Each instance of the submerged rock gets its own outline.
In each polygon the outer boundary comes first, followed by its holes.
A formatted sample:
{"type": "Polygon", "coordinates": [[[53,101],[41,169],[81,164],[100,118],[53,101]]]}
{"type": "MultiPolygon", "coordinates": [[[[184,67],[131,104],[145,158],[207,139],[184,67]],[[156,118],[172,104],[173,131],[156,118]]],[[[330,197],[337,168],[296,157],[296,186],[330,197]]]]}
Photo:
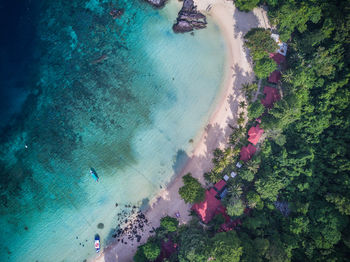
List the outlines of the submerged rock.
{"type": "Polygon", "coordinates": [[[144,0],[153,6],[157,8],[165,7],[164,6],[167,0],[144,0]]]}
{"type": "Polygon", "coordinates": [[[182,9],[180,11],[177,18],[177,22],[173,25],[173,31],[176,33],[183,33],[192,31],[195,29],[200,29],[205,28],[207,23],[205,15],[204,15],[198,11],[197,12],[197,8],[194,4],[193,0],[184,0],[182,9]]]}
{"type": "Polygon", "coordinates": [[[100,229],[103,229],[104,228],[104,224],[102,223],[100,223],[96,226],[100,229]]]}

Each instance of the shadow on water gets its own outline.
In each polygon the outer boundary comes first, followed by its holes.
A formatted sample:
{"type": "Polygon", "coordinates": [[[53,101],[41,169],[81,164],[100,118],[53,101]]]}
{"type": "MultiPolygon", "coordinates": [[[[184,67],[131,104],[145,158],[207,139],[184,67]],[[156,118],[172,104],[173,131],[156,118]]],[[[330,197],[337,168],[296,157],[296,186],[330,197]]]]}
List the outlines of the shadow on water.
{"type": "Polygon", "coordinates": [[[145,198],[143,199],[142,199],[140,207],[140,211],[143,212],[147,210],[150,206],[150,200],[149,198],[145,198]]]}
{"type": "Polygon", "coordinates": [[[180,173],[186,164],[189,159],[189,157],[185,151],[181,149],[180,150],[179,149],[174,157],[174,162],[172,168],[175,174],[175,176],[180,173]]]}

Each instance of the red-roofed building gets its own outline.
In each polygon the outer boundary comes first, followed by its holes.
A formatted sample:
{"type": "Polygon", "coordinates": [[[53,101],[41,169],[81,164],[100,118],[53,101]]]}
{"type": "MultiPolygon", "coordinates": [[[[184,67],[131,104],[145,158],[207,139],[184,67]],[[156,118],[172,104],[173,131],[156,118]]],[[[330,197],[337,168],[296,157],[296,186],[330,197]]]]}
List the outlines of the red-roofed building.
{"type": "Polygon", "coordinates": [[[268,80],[270,83],[274,83],[277,84],[281,78],[281,72],[277,70],[276,70],[272,72],[268,79],[268,80]]]}
{"type": "Polygon", "coordinates": [[[258,142],[260,138],[264,131],[262,128],[261,129],[258,123],[256,127],[251,127],[248,132],[249,137],[248,140],[250,142],[254,145],[256,145],[258,142]]]}
{"type": "Polygon", "coordinates": [[[285,62],[286,58],[282,54],[278,53],[270,53],[269,56],[271,58],[279,65],[285,62]]]}
{"type": "Polygon", "coordinates": [[[281,99],[280,95],[277,89],[269,86],[265,86],[264,89],[265,98],[262,99],[261,102],[266,108],[272,108],[274,103],[279,100],[281,99]]]}
{"type": "Polygon", "coordinates": [[[254,154],[255,154],[256,150],[256,148],[251,144],[247,145],[249,146],[243,147],[241,148],[240,155],[240,160],[245,161],[245,162],[251,159],[254,154]]]}
{"type": "Polygon", "coordinates": [[[226,182],[223,180],[221,180],[215,184],[214,187],[219,191],[220,191],[226,186],[226,182]]]}
{"type": "Polygon", "coordinates": [[[159,262],[164,261],[165,258],[169,258],[175,251],[176,253],[177,244],[172,242],[171,238],[170,240],[169,238],[167,242],[163,241],[161,244],[161,251],[160,255],[156,260],[156,262],[159,262]]]}
{"type": "Polygon", "coordinates": [[[193,209],[204,223],[208,223],[214,217],[216,212],[218,208],[222,206],[221,201],[216,198],[217,192],[214,188],[210,188],[212,189],[206,191],[205,194],[205,199],[203,202],[197,203],[192,206],[192,211],[193,209]]]}
{"type": "Polygon", "coordinates": [[[226,182],[223,180],[221,180],[215,184],[213,188],[210,189],[205,192],[205,199],[203,202],[197,203],[192,206],[192,211],[193,209],[204,223],[208,223],[216,214],[222,213],[226,213],[226,209],[225,208],[221,203],[220,199],[223,198],[227,191],[226,186],[226,182]]]}
{"type": "Polygon", "coordinates": [[[228,221],[221,225],[221,229],[218,231],[223,231],[225,232],[233,230],[237,226],[242,224],[241,220],[238,218],[239,219],[231,220],[231,219],[228,221]]]}

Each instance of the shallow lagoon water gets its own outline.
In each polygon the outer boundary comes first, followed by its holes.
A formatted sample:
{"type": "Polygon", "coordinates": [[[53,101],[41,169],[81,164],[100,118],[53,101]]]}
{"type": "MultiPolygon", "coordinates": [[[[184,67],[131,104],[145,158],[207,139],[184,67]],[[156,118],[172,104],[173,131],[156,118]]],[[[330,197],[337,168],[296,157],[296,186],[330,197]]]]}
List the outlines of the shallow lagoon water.
{"type": "Polygon", "coordinates": [[[157,11],[142,1],[90,1],[49,1],[36,9],[41,11],[35,20],[37,33],[33,78],[30,86],[25,88],[25,94],[29,94],[25,101],[20,101],[22,108],[12,119],[7,128],[2,130],[0,150],[1,200],[0,238],[5,247],[7,261],[79,261],[94,257],[93,238],[96,233],[100,233],[103,248],[108,242],[114,229],[119,224],[118,213],[129,210],[124,205],[146,206],[149,199],[168,184],[185,163],[186,158],[195,143],[189,143],[189,139],[195,139],[204,127],[215,105],[215,99],[220,91],[225,57],[225,46],[217,26],[210,21],[207,29],[190,34],[174,34],[170,29],[180,7],[178,1],[172,1],[163,9],[157,11]],[[113,6],[125,8],[125,14],[118,20],[113,20],[108,13],[113,6]],[[95,183],[89,174],[89,167],[95,167],[100,177],[100,183],[95,183]],[[103,230],[96,227],[100,223],[104,224],[103,230]]]}

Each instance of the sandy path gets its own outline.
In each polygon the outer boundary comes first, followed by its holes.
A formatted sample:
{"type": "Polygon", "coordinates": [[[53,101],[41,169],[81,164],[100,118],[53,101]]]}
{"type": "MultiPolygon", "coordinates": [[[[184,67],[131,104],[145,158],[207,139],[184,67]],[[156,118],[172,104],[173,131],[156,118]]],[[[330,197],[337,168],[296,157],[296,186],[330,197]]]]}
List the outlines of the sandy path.
{"type": "Polygon", "coordinates": [[[267,18],[262,9],[258,8],[249,13],[243,13],[236,10],[231,1],[223,0],[195,0],[199,10],[212,17],[219,26],[225,38],[228,51],[227,56],[225,76],[222,89],[217,107],[213,113],[193,152],[191,152],[190,159],[181,174],[164,190],[153,201],[149,210],[147,211],[146,216],[150,224],[145,230],[139,243],[129,240],[127,245],[117,243],[110,245],[96,261],[117,262],[115,261],[124,262],[131,261],[138,245],[144,243],[150,234],[149,231],[154,227],[158,227],[160,218],[166,215],[174,216],[175,212],[179,211],[181,216],[180,223],[187,223],[191,217],[188,216],[190,205],[184,203],[178,194],[178,190],[182,185],[182,176],[189,172],[203,182],[203,173],[209,171],[212,167],[211,159],[213,150],[218,147],[224,147],[230,134],[230,129],[227,124],[234,126],[236,123],[240,101],[244,100],[241,90],[241,84],[252,81],[253,77],[251,62],[243,46],[243,36],[251,27],[266,27],[267,18]],[[207,7],[211,4],[211,8],[207,7]],[[208,12],[204,11],[208,8],[208,12]]]}

